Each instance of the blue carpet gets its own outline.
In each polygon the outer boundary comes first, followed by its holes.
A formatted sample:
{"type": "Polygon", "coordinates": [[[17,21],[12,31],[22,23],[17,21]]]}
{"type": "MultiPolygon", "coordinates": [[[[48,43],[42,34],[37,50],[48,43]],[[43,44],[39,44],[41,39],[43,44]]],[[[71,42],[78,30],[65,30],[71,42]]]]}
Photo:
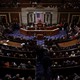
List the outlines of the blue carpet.
{"type": "MultiPolygon", "coordinates": [[[[26,36],[22,34],[21,34],[19,30],[16,30],[12,33],[6,35],[11,36],[13,36],[17,38],[23,38],[27,40],[31,40],[34,39],[34,36],[26,36]]],[[[66,35],[66,32],[63,30],[59,31],[60,32],[56,35],[52,36],[44,36],[45,38],[52,39],[56,39],[61,38],[66,35]]],[[[37,45],[43,45],[44,44],[44,40],[37,40],[37,45]]]]}

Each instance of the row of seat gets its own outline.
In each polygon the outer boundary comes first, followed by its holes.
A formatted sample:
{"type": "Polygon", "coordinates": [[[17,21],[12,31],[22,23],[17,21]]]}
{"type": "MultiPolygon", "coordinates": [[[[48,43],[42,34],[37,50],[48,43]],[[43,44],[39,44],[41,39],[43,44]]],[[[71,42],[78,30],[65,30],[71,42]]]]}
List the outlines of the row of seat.
{"type": "MultiPolygon", "coordinates": [[[[1,52],[1,58],[0,56],[1,62],[1,67],[0,69],[4,69],[6,67],[7,70],[7,67],[12,70],[13,68],[13,70],[17,70],[22,69],[27,70],[28,66],[27,65],[29,64],[26,64],[27,62],[28,61],[32,63],[32,65],[29,66],[29,67],[33,65],[34,66],[36,67],[36,62],[35,62],[38,57],[35,57],[39,55],[39,53],[38,53],[40,50],[39,51],[40,47],[41,47],[46,50],[48,53],[49,51],[49,53],[52,63],[51,67],[53,71],[59,69],[63,69],[70,68],[70,69],[75,67],[76,69],[76,65],[78,67],[80,66],[79,57],[80,53],[79,48],[76,47],[76,50],[75,48],[71,50],[61,50],[55,51],[50,47],[51,48],[47,47],[43,46],[43,48],[42,46],[38,46],[36,45],[32,46],[28,44],[27,46],[27,44],[21,48],[8,46],[0,44],[2,45],[0,46],[1,52]],[[32,56],[30,55],[31,53],[32,55],[32,56]],[[64,62],[63,60],[64,57],[64,62]],[[32,62],[33,60],[33,63],[32,62]]],[[[33,76],[35,72],[35,70],[34,70],[32,74],[33,76]]],[[[31,72],[32,69],[29,68],[31,72]]]]}

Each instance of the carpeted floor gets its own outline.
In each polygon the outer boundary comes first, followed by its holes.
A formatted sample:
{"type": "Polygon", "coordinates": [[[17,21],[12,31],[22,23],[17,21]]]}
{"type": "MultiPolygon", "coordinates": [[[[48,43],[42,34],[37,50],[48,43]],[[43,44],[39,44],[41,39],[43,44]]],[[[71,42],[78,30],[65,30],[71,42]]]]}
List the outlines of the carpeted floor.
{"type": "MultiPolygon", "coordinates": [[[[22,34],[21,34],[19,30],[16,30],[12,33],[6,35],[17,37],[21,38],[22,37],[27,40],[33,39],[35,36],[26,36],[22,34]]],[[[66,32],[63,30],[59,31],[60,32],[56,35],[52,36],[43,36],[49,39],[55,39],[60,38],[66,35],[66,32]]],[[[37,40],[37,45],[43,45],[44,44],[44,40],[37,40]]]]}

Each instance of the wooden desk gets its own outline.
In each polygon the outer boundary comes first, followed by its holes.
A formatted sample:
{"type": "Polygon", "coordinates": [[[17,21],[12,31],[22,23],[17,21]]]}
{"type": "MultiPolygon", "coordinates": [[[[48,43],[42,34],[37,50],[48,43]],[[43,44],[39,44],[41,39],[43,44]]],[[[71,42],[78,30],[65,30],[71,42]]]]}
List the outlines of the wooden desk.
{"type": "Polygon", "coordinates": [[[7,40],[1,40],[0,43],[1,44],[14,47],[22,47],[21,44],[22,43],[13,42],[11,41],[7,42],[7,40]]]}
{"type": "Polygon", "coordinates": [[[44,36],[42,35],[44,34],[37,34],[37,38],[38,40],[42,40],[44,36]]]}
{"type": "Polygon", "coordinates": [[[37,26],[38,27],[43,27],[43,24],[42,23],[38,23],[37,26]]]}
{"type": "Polygon", "coordinates": [[[59,27],[53,26],[51,27],[35,27],[37,28],[33,27],[30,27],[26,30],[36,30],[34,29],[39,30],[53,30],[59,27]]]}
{"type": "Polygon", "coordinates": [[[67,47],[75,45],[79,42],[77,39],[74,40],[66,42],[59,43],[57,44],[61,47],[67,47]]]}
{"type": "Polygon", "coordinates": [[[58,34],[59,30],[59,28],[57,28],[53,30],[28,30],[21,28],[20,29],[20,33],[26,35],[30,36],[34,36],[35,35],[36,36],[38,34],[43,34],[45,36],[52,36],[56,34],[58,34]]]}

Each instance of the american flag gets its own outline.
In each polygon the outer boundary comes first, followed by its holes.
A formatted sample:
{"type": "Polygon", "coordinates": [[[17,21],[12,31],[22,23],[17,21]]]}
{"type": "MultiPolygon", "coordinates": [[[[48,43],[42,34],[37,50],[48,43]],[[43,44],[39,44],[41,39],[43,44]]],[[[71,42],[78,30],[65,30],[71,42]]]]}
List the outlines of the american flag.
{"type": "Polygon", "coordinates": [[[37,18],[40,18],[40,13],[37,13],[37,18]]]}

